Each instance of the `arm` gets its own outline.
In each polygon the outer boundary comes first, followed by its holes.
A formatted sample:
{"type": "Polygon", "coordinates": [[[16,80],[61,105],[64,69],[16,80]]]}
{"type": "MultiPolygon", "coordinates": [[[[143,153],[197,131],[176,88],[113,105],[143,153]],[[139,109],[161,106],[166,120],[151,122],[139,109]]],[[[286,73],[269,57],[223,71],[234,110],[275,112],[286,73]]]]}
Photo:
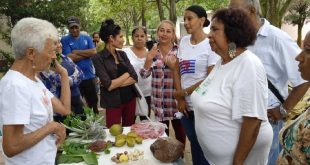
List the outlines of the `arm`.
{"type": "MultiPolygon", "coordinates": [[[[294,107],[298,102],[304,96],[308,89],[310,85],[310,82],[307,82],[292,88],[292,90],[285,101],[284,100],[283,106],[288,112],[294,108],[294,107]]],[[[279,107],[275,107],[277,108],[270,109],[268,112],[269,117],[270,116],[272,120],[278,120],[282,119],[282,115],[281,115],[279,107]]]]}
{"type": "Polygon", "coordinates": [[[67,115],[71,113],[71,97],[69,80],[67,70],[64,68],[56,61],[56,66],[55,71],[60,75],[61,79],[61,94],[60,99],[58,99],[54,97],[52,99],[52,103],[54,111],[62,115],[67,115]]]}
{"type": "Polygon", "coordinates": [[[286,109],[290,110],[294,108],[294,107],[300,100],[305,94],[307,91],[310,85],[310,83],[308,82],[307,82],[293,88],[291,92],[287,98],[284,102],[283,104],[286,109]]]}
{"type": "Polygon", "coordinates": [[[128,72],[125,73],[119,77],[115,79],[114,78],[111,82],[111,84],[108,88],[108,91],[112,91],[114,89],[122,86],[123,84],[130,76],[128,72]]]}
{"type": "Polygon", "coordinates": [[[182,91],[181,82],[180,70],[179,65],[179,60],[176,60],[176,64],[175,64],[176,66],[174,70],[173,71],[173,78],[174,86],[176,90],[174,93],[174,97],[177,101],[177,108],[180,112],[184,113],[185,116],[188,116],[186,109],[187,109],[187,105],[184,96],[179,95],[180,91],[182,91]]]}
{"type": "Polygon", "coordinates": [[[87,58],[91,57],[97,53],[96,48],[91,48],[93,49],[79,50],[73,50],[72,53],[78,55],[76,56],[81,56],[85,58],[87,58]]]}
{"type": "Polygon", "coordinates": [[[233,163],[233,165],[243,165],[244,162],[256,141],[259,131],[261,123],[261,120],[258,119],[253,117],[248,117],[244,116],[243,119],[242,125],[241,126],[241,130],[239,135],[239,139],[236,150],[234,154],[233,163]]]}
{"type": "Polygon", "coordinates": [[[71,52],[75,54],[77,54],[75,55],[80,56],[84,58],[89,58],[93,56],[97,53],[96,48],[93,43],[92,39],[88,36],[81,35],[83,36],[80,37],[83,37],[85,43],[85,41],[87,41],[87,45],[88,45],[87,49],[80,50],[76,49],[71,52]]]}
{"type": "Polygon", "coordinates": [[[86,57],[80,56],[76,54],[72,53],[71,53],[67,55],[72,61],[77,62],[81,60],[86,59],[86,57]]]}
{"type": "Polygon", "coordinates": [[[40,128],[35,131],[30,133],[24,134],[23,129],[24,129],[24,125],[4,125],[3,128],[3,150],[7,157],[12,157],[35,145],[47,136],[51,134],[55,134],[56,135],[58,139],[57,140],[56,145],[62,144],[66,136],[65,128],[59,123],[53,121],[40,128]]]}
{"type": "Polygon", "coordinates": [[[153,60],[156,56],[158,51],[157,48],[157,44],[154,44],[153,48],[148,52],[144,66],[144,67],[145,70],[149,70],[151,68],[153,61],[153,60]]]}
{"type": "Polygon", "coordinates": [[[122,87],[128,86],[133,84],[136,83],[136,80],[131,77],[130,77],[126,79],[121,86],[122,87]]]}
{"type": "MultiPolygon", "coordinates": [[[[184,97],[188,95],[192,95],[190,94],[204,81],[202,80],[189,87],[185,89],[177,91],[175,94],[176,96],[174,97],[184,97]]],[[[214,66],[213,64],[212,66],[210,66],[208,67],[207,74],[209,74],[212,70],[214,66]]]]}

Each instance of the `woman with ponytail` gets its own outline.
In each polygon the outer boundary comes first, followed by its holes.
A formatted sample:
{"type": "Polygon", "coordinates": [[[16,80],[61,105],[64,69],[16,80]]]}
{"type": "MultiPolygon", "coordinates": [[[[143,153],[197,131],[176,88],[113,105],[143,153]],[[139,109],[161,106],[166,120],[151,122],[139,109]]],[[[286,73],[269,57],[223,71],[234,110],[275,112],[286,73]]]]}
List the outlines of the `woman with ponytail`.
{"type": "Polygon", "coordinates": [[[209,26],[210,22],[207,18],[206,10],[202,7],[197,5],[194,5],[187,8],[184,13],[184,25],[186,30],[189,35],[183,37],[180,42],[178,53],[178,59],[179,67],[175,70],[176,74],[175,81],[176,87],[175,98],[177,99],[178,107],[179,111],[185,115],[181,117],[181,122],[184,128],[191,145],[191,149],[192,155],[193,165],[207,165],[208,163],[204,156],[200,146],[197,139],[194,124],[194,110],[191,103],[190,96],[193,91],[207,76],[219,58],[211,49],[207,35],[203,30],[203,28],[209,26]]]}
{"type": "Polygon", "coordinates": [[[94,66],[96,70],[96,73],[99,78],[101,83],[100,88],[100,103],[101,107],[106,108],[106,126],[109,127],[115,124],[122,124],[122,126],[131,126],[135,121],[136,96],[134,85],[137,81],[138,77],[125,52],[116,49],[122,49],[124,43],[123,34],[119,25],[115,24],[112,19],[106,19],[102,24],[100,30],[100,36],[101,40],[105,42],[105,46],[104,50],[95,55],[92,59],[94,66]]]}

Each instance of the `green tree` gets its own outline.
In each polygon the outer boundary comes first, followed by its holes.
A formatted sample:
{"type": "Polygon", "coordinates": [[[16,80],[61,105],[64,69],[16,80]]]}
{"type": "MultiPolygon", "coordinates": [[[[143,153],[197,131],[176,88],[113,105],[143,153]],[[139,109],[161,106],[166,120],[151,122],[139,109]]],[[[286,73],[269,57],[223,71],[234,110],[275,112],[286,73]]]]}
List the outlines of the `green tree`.
{"type": "Polygon", "coordinates": [[[260,3],[262,12],[262,16],[270,21],[271,24],[280,28],[282,24],[282,21],[288,9],[292,2],[292,0],[260,0],[260,3]]]}
{"type": "Polygon", "coordinates": [[[75,15],[80,17],[83,23],[85,17],[81,9],[86,6],[89,0],[72,0],[68,1],[62,0],[2,0],[0,8],[0,14],[3,14],[9,17],[11,25],[16,25],[17,21],[25,17],[34,17],[38,18],[45,19],[51,22],[57,27],[62,27],[66,25],[66,19],[68,16],[75,15]]]}
{"type": "Polygon", "coordinates": [[[285,17],[285,21],[291,24],[299,26],[298,27],[298,35],[297,42],[299,46],[301,45],[302,35],[302,29],[306,21],[309,20],[310,14],[310,0],[296,0],[289,8],[287,16],[285,17]]]}

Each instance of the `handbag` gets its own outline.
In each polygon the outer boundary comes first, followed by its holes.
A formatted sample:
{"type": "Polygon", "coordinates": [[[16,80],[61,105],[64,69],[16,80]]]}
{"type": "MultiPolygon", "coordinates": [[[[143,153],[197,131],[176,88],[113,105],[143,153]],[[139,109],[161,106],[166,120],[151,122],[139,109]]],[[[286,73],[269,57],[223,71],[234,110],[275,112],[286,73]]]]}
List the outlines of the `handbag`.
{"type": "Polygon", "coordinates": [[[281,103],[282,104],[283,104],[284,100],[283,98],[279,92],[276,88],[271,82],[271,80],[270,82],[267,78],[268,82],[268,87],[277,98],[281,103]]]}
{"type": "Polygon", "coordinates": [[[137,83],[134,84],[134,85],[136,89],[141,97],[137,97],[136,100],[136,108],[135,115],[138,116],[147,116],[148,114],[148,105],[144,96],[137,83]]]}

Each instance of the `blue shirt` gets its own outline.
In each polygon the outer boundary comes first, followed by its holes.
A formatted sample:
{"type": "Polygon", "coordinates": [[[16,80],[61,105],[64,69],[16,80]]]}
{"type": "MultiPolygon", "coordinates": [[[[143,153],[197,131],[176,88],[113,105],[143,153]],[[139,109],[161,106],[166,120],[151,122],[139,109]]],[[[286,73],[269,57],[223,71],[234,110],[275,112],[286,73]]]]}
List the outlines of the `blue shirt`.
{"type": "MultiPolygon", "coordinates": [[[[61,65],[65,68],[66,68],[68,73],[69,79],[70,84],[71,96],[80,96],[79,85],[82,80],[84,76],[83,73],[79,67],[69,58],[63,55],[62,56],[62,61],[61,65]]],[[[59,74],[55,72],[50,70],[51,71],[44,71],[40,73],[40,75],[41,79],[44,84],[56,97],[60,98],[61,82],[60,78],[61,78],[59,74]]]]}
{"type": "MultiPolygon", "coordinates": [[[[69,35],[62,37],[61,41],[63,48],[62,50],[63,54],[67,56],[69,54],[74,50],[82,50],[91,49],[95,48],[95,47],[92,40],[89,36],[81,34],[80,35],[77,39],[73,37],[72,36],[70,33],[69,35]]],[[[84,75],[83,81],[84,80],[91,79],[95,77],[95,73],[94,68],[92,62],[90,58],[86,58],[77,62],[76,63],[81,70],[83,71],[84,75]]]]}

